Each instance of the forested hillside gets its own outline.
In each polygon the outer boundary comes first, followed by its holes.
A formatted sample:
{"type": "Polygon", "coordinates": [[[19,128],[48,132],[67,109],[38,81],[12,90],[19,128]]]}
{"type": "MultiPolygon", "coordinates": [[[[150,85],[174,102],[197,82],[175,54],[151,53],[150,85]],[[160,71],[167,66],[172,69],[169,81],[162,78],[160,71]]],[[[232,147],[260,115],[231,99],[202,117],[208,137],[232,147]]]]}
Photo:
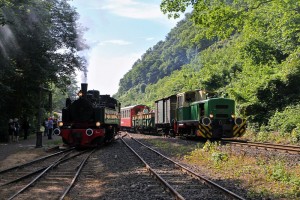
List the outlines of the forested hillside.
{"type": "Polygon", "coordinates": [[[267,1],[196,1],[180,0],[174,1],[164,0],[161,5],[162,10],[172,16],[177,16],[189,5],[193,7],[193,12],[182,21],[167,35],[166,39],[147,51],[133,66],[132,70],[128,72],[120,82],[120,88],[116,96],[120,99],[124,106],[140,103],[145,103],[152,107],[155,100],[176,93],[198,88],[202,88],[211,91],[226,94],[237,101],[239,113],[248,118],[250,126],[255,125],[256,128],[266,129],[280,132],[281,134],[292,133],[295,140],[300,140],[300,50],[299,46],[300,40],[300,1],[292,0],[283,1],[279,0],[267,1]]]}
{"type": "MultiPolygon", "coordinates": [[[[122,95],[131,88],[132,88],[138,85],[143,88],[146,84],[147,85],[155,83],[160,79],[166,76],[168,76],[174,71],[180,69],[185,64],[189,63],[196,56],[198,52],[208,47],[212,42],[202,39],[199,41],[196,40],[196,36],[198,33],[198,28],[191,29],[192,25],[193,26],[191,21],[187,19],[179,22],[177,26],[171,30],[169,34],[166,37],[165,41],[161,41],[151,48],[148,49],[141,58],[135,62],[132,68],[120,81],[120,86],[118,91],[118,95],[122,95]]],[[[190,18],[189,14],[186,18],[190,18]]]]}

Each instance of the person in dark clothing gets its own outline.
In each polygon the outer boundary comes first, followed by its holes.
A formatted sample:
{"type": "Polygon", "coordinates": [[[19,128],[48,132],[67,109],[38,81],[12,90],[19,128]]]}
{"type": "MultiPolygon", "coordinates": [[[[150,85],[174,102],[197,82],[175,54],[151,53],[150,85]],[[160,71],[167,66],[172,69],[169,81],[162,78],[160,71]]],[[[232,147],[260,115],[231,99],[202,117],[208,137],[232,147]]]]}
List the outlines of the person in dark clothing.
{"type": "Polygon", "coordinates": [[[13,142],[14,140],[14,131],[15,129],[13,119],[9,119],[8,127],[9,137],[9,142],[13,142]]]}
{"type": "Polygon", "coordinates": [[[14,123],[15,128],[14,131],[15,141],[18,142],[19,140],[19,134],[20,126],[17,118],[15,118],[13,123],[14,123]]]}
{"type": "Polygon", "coordinates": [[[30,127],[29,123],[27,119],[24,119],[23,125],[22,125],[24,132],[24,138],[23,136],[24,140],[26,140],[28,136],[28,132],[30,127]]]}
{"type": "Polygon", "coordinates": [[[42,125],[44,128],[44,136],[48,136],[48,118],[45,118],[45,119],[42,125]]]}
{"type": "Polygon", "coordinates": [[[48,123],[48,139],[52,139],[53,124],[53,119],[51,118],[49,118],[48,123]]]}

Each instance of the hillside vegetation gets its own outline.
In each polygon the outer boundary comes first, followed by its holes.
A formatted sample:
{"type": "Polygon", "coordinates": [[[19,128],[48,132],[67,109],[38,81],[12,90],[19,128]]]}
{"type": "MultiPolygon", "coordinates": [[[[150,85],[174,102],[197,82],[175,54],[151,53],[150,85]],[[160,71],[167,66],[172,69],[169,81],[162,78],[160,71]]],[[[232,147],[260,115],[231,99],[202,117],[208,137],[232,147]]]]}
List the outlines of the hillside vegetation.
{"type": "Polygon", "coordinates": [[[300,6],[299,1],[294,0],[252,1],[222,1],[216,0],[200,1],[177,0],[173,1],[163,0],[161,6],[162,10],[172,17],[177,17],[189,4],[194,8],[192,13],[187,15],[167,36],[165,40],[160,42],[150,49],[133,65],[132,69],[121,79],[119,91],[115,96],[122,102],[123,106],[142,103],[153,107],[153,102],[158,99],[176,93],[200,88],[215,92],[226,94],[238,102],[238,113],[248,118],[249,124],[252,128],[277,132],[282,135],[288,134],[295,141],[300,141],[300,114],[299,110],[300,94],[300,6]]]}

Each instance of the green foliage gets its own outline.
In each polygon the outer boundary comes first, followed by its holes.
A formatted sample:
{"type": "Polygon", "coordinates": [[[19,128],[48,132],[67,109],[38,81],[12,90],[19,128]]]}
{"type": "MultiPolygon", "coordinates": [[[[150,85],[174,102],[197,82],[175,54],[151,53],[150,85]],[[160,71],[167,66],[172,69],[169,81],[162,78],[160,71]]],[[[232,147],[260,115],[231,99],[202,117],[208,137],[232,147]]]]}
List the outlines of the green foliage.
{"type": "MultiPolygon", "coordinates": [[[[141,59],[136,62],[131,71],[124,76],[124,80],[120,80],[120,89],[117,95],[128,105],[135,103],[144,103],[151,106],[155,100],[184,91],[203,88],[210,92],[226,93],[237,102],[237,110],[239,115],[246,116],[249,122],[258,125],[256,128],[274,123],[268,121],[278,121],[281,130],[290,132],[294,129],[293,133],[297,136],[296,121],[300,115],[299,111],[293,114],[295,121],[288,118],[286,122],[280,121],[276,116],[288,107],[298,105],[300,101],[300,47],[299,23],[300,17],[299,2],[295,0],[289,0],[283,1],[279,0],[265,1],[239,0],[235,1],[215,0],[202,1],[186,0],[163,0],[160,9],[171,17],[176,17],[190,5],[193,9],[192,13],[187,15],[185,20],[181,21],[168,35],[165,41],[161,41],[145,53],[141,59]],[[135,87],[141,84],[146,84],[145,90],[140,91],[135,87]]],[[[271,138],[267,132],[271,127],[266,126],[266,130],[262,130],[256,137],[264,141],[271,138]]]]}
{"type": "Polygon", "coordinates": [[[212,160],[216,165],[221,163],[222,162],[228,161],[228,154],[223,152],[214,152],[210,155],[212,156],[212,160]]]}
{"type": "Polygon", "coordinates": [[[269,168],[269,178],[273,179],[272,180],[285,182],[289,182],[291,179],[291,177],[289,173],[288,174],[283,163],[279,162],[277,162],[277,163],[269,168]]]}
{"type": "Polygon", "coordinates": [[[299,123],[295,126],[297,127],[293,129],[291,134],[292,138],[292,142],[295,143],[300,142],[300,123],[299,123]]]}
{"type": "Polygon", "coordinates": [[[300,119],[300,115],[297,113],[300,113],[300,104],[298,104],[294,106],[289,106],[285,108],[282,112],[276,111],[273,117],[270,119],[268,128],[274,131],[279,131],[281,134],[290,133],[294,130],[296,138],[297,136],[297,125],[299,125],[300,119]]]}
{"type": "Polygon", "coordinates": [[[0,47],[1,51],[0,58],[0,90],[3,95],[0,106],[0,126],[1,128],[0,133],[6,134],[7,130],[6,125],[8,119],[15,117],[22,118],[29,117],[31,121],[36,121],[39,105],[39,98],[45,111],[49,111],[47,90],[57,87],[65,92],[67,88],[72,82],[75,72],[84,68],[85,64],[85,60],[78,56],[79,51],[87,48],[82,41],[82,30],[79,30],[76,23],[78,16],[75,10],[64,0],[51,0],[47,1],[33,0],[27,1],[0,1],[0,23],[4,24],[0,28],[0,47]],[[3,18],[1,20],[1,13],[3,18]]]}
{"type": "Polygon", "coordinates": [[[229,157],[227,153],[226,152],[222,152],[217,148],[221,145],[219,143],[215,142],[213,142],[207,141],[203,147],[203,149],[205,152],[209,152],[211,155],[211,159],[213,162],[215,166],[217,166],[224,162],[228,161],[229,157]]]}
{"type": "Polygon", "coordinates": [[[179,70],[197,56],[198,52],[204,49],[208,46],[213,43],[213,40],[208,40],[204,38],[197,38],[198,33],[201,31],[199,28],[195,27],[190,19],[190,14],[186,15],[186,19],[178,23],[178,25],[170,31],[170,32],[166,37],[165,41],[161,41],[151,48],[148,49],[144,55],[142,55],[142,58],[136,61],[129,72],[125,74],[123,78],[120,80],[118,93],[117,96],[123,95],[125,93],[131,88],[137,85],[144,84],[148,85],[157,83],[161,79],[165,77],[170,76],[174,71],[179,70]],[[193,27],[192,29],[189,27],[193,27]]]}
{"type": "Polygon", "coordinates": [[[261,142],[265,142],[270,141],[269,135],[271,134],[266,131],[262,130],[258,132],[256,136],[255,140],[261,142]]]}

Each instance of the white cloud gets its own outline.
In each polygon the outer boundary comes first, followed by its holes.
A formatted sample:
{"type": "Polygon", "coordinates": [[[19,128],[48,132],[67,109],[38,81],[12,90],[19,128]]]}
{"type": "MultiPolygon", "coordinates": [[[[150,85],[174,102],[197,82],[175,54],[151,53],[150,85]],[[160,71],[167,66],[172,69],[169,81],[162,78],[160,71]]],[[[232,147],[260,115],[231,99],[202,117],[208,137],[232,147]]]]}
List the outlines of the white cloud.
{"type": "Polygon", "coordinates": [[[109,11],[110,12],[120,16],[137,19],[159,19],[163,17],[163,15],[160,10],[159,5],[160,4],[154,4],[138,2],[137,0],[107,0],[107,4],[106,5],[101,7],[100,9],[109,11]]]}
{"type": "Polygon", "coordinates": [[[115,56],[117,55],[105,55],[98,50],[100,49],[94,49],[92,53],[91,58],[89,61],[88,71],[88,79],[89,89],[101,90],[100,91],[101,94],[108,94],[112,95],[116,93],[118,89],[118,85],[121,78],[129,71],[136,60],[141,57],[142,53],[130,53],[130,54],[115,56]]]}
{"type": "Polygon", "coordinates": [[[123,46],[124,45],[128,45],[133,44],[131,42],[123,40],[105,40],[107,41],[103,41],[98,44],[98,45],[102,46],[108,44],[119,45],[123,46]]]}
{"type": "Polygon", "coordinates": [[[102,5],[94,7],[94,8],[107,11],[113,14],[118,16],[136,19],[147,20],[153,20],[158,21],[161,23],[170,24],[168,25],[173,26],[181,19],[168,19],[168,17],[161,12],[159,3],[145,3],[138,0],[106,0],[105,3],[101,3],[102,5]]]}

